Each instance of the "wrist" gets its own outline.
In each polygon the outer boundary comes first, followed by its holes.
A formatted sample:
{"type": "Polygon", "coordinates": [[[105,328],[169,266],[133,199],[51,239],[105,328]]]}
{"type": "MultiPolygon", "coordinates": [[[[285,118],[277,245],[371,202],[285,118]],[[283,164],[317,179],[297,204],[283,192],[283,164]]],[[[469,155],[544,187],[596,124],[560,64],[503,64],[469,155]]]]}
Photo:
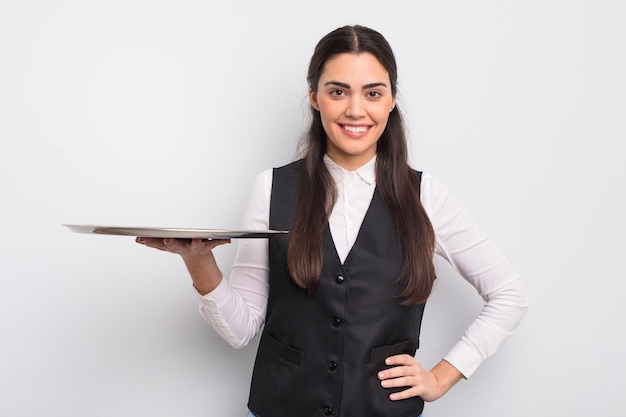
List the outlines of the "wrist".
{"type": "Polygon", "coordinates": [[[430,372],[434,379],[435,389],[435,395],[429,399],[424,398],[425,401],[433,401],[445,395],[456,383],[463,379],[463,375],[455,367],[445,360],[441,360],[430,372]]]}
{"type": "Polygon", "coordinates": [[[183,256],[183,260],[191,277],[194,286],[197,292],[201,295],[206,295],[215,289],[222,280],[223,276],[216,263],[212,254],[200,256],[183,256]]]}

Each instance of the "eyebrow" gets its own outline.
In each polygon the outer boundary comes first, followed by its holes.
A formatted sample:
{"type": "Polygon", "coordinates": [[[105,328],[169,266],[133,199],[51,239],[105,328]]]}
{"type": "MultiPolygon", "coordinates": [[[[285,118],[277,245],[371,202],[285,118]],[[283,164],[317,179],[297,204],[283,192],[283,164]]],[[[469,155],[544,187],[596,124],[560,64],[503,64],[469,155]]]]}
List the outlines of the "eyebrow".
{"type": "MultiPolygon", "coordinates": [[[[342,82],[336,81],[329,81],[324,84],[324,86],[334,85],[347,89],[351,89],[350,85],[342,82]]],[[[367,89],[379,87],[387,87],[386,83],[380,82],[376,82],[374,83],[370,83],[363,86],[364,89],[367,89]]]]}

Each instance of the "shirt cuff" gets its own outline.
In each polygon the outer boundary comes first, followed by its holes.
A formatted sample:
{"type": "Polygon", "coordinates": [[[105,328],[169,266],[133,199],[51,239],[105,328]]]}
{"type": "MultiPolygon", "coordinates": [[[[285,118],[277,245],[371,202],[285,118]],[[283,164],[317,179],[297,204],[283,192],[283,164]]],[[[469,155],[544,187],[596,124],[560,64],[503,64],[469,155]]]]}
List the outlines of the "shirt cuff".
{"type": "Polygon", "coordinates": [[[483,359],[477,351],[462,341],[459,341],[443,359],[454,366],[466,379],[470,377],[483,361],[483,359]]]}
{"type": "Polygon", "coordinates": [[[201,308],[206,308],[211,312],[215,313],[222,307],[227,303],[232,294],[232,289],[228,284],[225,279],[222,279],[217,287],[212,291],[204,295],[201,295],[194,286],[194,289],[199,298],[201,308]]]}

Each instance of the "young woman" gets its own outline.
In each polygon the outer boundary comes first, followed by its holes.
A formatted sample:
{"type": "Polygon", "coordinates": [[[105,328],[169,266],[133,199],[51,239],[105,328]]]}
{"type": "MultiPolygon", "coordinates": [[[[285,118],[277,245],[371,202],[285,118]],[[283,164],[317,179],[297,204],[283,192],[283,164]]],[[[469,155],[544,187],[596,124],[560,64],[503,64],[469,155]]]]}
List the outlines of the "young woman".
{"type": "Polygon", "coordinates": [[[394,54],[382,34],[363,26],[346,26],[334,30],[320,40],[310,62],[308,78],[312,118],[305,140],[304,157],[283,167],[266,170],[257,177],[241,228],[289,230],[289,235],[267,240],[255,239],[241,240],[229,280],[223,278],[211,251],[228,240],[211,241],[137,238],[139,243],[181,255],[200,297],[200,312],[233,347],[243,347],[262,329],[248,401],[251,417],[340,416],[353,417],[418,417],[425,403],[442,397],[459,379],[466,378],[512,334],[528,308],[519,274],[438,180],[430,174],[413,170],[408,163],[405,127],[396,101],[397,71],[394,54]],[[447,259],[487,302],[482,312],[447,355],[432,370],[425,370],[416,357],[422,314],[435,280],[434,254],[447,259]]]}

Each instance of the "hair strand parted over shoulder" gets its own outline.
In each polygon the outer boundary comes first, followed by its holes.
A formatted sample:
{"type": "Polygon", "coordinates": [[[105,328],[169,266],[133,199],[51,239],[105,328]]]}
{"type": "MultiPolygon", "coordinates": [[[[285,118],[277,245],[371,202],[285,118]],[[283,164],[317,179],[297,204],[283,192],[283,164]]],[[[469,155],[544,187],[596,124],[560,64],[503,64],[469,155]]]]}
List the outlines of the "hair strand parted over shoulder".
{"type": "MultiPolygon", "coordinates": [[[[399,278],[406,283],[403,293],[399,294],[404,305],[424,303],[432,290],[435,278],[433,259],[435,240],[432,225],[420,201],[419,181],[415,171],[409,166],[405,124],[397,104],[390,114],[387,125],[377,144],[376,175],[376,186],[394,222],[400,251],[402,255],[402,268],[399,278]]],[[[336,198],[336,192],[334,182],[323,161],[327,140],[319,112],[311,106],[311,124],[302,139],[304,165],[301,174],[298,206],[288,249],[288,267],[293,280],[301,287],[307,289],[310,295],[314,294],[321,274],[323,251],[322,234],[336,198]]],[[[359,25],[348,25],[336,29],[324,36],[318,43],[310,60],[307,78],[309,86],[315,93],[326,62],[335,55],[343,53],[370,53],[377,58],[389,74],[392,94],[396,98],[398,73],[394,53],[386,40],[378,31],[359,25]]]]}

